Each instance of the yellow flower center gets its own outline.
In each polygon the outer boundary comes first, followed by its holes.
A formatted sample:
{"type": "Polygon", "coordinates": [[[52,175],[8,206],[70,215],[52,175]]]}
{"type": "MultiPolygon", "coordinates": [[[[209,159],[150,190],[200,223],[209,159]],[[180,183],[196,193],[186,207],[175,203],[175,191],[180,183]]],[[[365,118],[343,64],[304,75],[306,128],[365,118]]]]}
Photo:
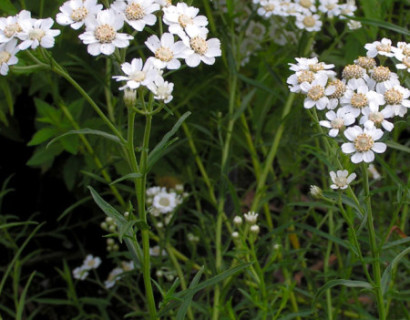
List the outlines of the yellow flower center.
{"type": "Polygon", "coordinates": [[[403,94],[399,91],[396,89],[393,88],[388,90],[384,93],[384,97],[387,104],[392,105],[401,104],[401,103],[403,99],[403,94]]]}
{"type": "Polygon", "coordinates": [[[197,36],[198,37],[195,37],[190,40],[190,44],[191,48],[195,51],[195,53],[202,55],[206,53],[208,49],[208,45],[205,39],[202,38],[197,36]]]}
{"type": "Polygon", "coordinates": [[[158,201],[160,205],[164,207],[168,207],[170,204],[170,202],[168,198],[164,197],[162,197],[162,199],[161,197],[159,201],[158,201]]]}
{"type": "Polygon", "coordinates": [[[116,37],[116,32],[113,27],[107,24],[106,24],[98,26],[95,30],[94,33],[95,38],[101,43],[111,43],[116,37]]]}
{"type": "Polygon", "coordinates": [[[374,69],[372,73],[372,77],[375,81],[379,82],[383,82],[388,80],[390,79],[390,75],[391,73],[388,67],[380,66],[374,69]]]}
{"type": "Polygon", "coordinates": [[[167,62],[171,61],[173,58],[173,52],[167,47],[163,47],[161,46],[156,50],[155,55],[156,58],[162,61],[167,62]]]}
{"type": "Polygon", "coordinates": [[[403,64],[408,68],[410,68],[410,56],[405,56],[402,60],[403,64]]]}
{"type": "Polygon", "coordinates": [[[125,10],[125,15],[128,20],[139,20],[143,18],[145,14],[144,11],[144,10],[141,5],[136,3],[131,3],[125,10]]]}
{"type": "Polygon", "coordinates": [[[308,97],[313,100],[316,101],[323,97],[324,95],[324,89],[323,87],[319,85],[314,85],[308,92],[308,97]]]}
{"type": "Polygon", "coordinates": [[[347,177],[344,177],[336,176],[334,180],[334,183],[339,187],[343,187],[347,185],[348,184],[347,181],[347,177]]]}
{"type": "Polygon", "coordinates": [[[371,136],[368,135],[364,133],[362,133],[357,136],[354,142],[354,145],[357,151],[364,152],[369,150],[373,147],[374,143],[374,141],[371,136]]]}
{"type": "Polygon", "coordinates": [[[37,28],[38,29],[33,29],[33,30],[29,32],[29,38],[32,40],[36,40],[40,41],[45,35],[45,31],[41,29],[37,28]]]}
{"type": "Polygon", "coordinates": [[[389,44],[382,44],[382,43],[376,46],[377,51],[386,52],[388,53],[391,52],[391,45],[389,44]]]}
{"type": "Polygon", "coordinates": [[[380,112],[373,112],[369,114],[369,118],[373,123],[374,121],[375,125],[379,125],[383,122],[384,118],[383,114],[380,112]]]}
{"type": "Polygon", "coordinates": [[[312,16],[307,16],[303,19],[303,23],[306,27],[310,28],[315,26],[316,21],[314,17],[312,16]]]}
{"type": "Polygon", "coordinates": [[[317,63],[309,65],[309,70],[313,72],[317,72],[323,70],[324,70],[324,65],[321,61],[320,63],[317,63]]]}
{"type": "Polygon", "coordinates": [[[368,101],[367,96],[361,93],[354,93],[351,99],[351,105],[355,108],[356,108],[360,109],[368,105],[368,101]]]}
{"type": "Polygon", "coordinates": [[[331,124],[332,128],[336,129],[340,129],[344,127],[344,120],[341,118],[335,118],[335,119],[331,121],[331,124]]]}
{"type": "Polygon", "coordinates": [[[264,10],[267,12],[271,12],[275,10],[275,5],[271,3],[268,4],[263,6],[264,10]]]}
{"type": "Polygon", "coordinates": [[[367,69],[365,70],[370,70],[374,68],[376,66],[376,62],[373,58],[365,57],[364,58],[363,56],[358,58],[356,63],[361,67],[367,69]]]}
{"type": "Polygon", "coordinates": [[[344,69],[342,73],[342,77],[348,80],[353,79],[353,78],[358,79],[362,77],[364,73],[364,71],[360,66],[356,65],[347,65],[344,69]]]}
{"type": "Polygon", "coordinates": [[[314,81],[315,77],[314,73],[311,71],[304,70],[303,69],[297,78],[299,84],[300,83],[306,82],[310,83],[314,81]]]}
{"type": "Polygon", "coordinates": [[[181,26],[181,27],[185,28],[188,25],[193,24],[193,21],[189,16],[182,14],[178,17],[178,21],[181,26]]]}
{"type": "Polygon", "coordinates": [[[22,30],[19,24],[18,23],[14,23],[6,26],[3,32],[6,37],[10,38],[14,35],[22,30]]]}
{"type": "Polygon", "coordinates": [[[0,65],[4,63],[7,63],[9,60],[11,56],[11,54],[9,52],[5,51],[0,51],[0,65]]]}
{"type": "Polygon", "coordinates": [[[330,82],[328,86],[335,86],[335,92],[331,95],[328,97],[332,99],[339,98],[344,94],[346,90],[346,86],[341,80],[337,79],[331,82],[330,82]]]}
{"type": "Polygon", "coordinates": [[[407,46],[404,46],[402,50],[403,50],[403,54],[406,56],[410,56],[410,47],[409,45],[405,45],[407,46]]]}
{"type": "Polygon", "coordinates": [[[75,9],[73,10],[71,14],[71,19],[76,22],[82,21],[83,20],[87,17],[88,13],[88,10],[84,7],[79,7],[81,8],[75,9]]]}
{"type": "Polygon", "coordinates": [[[310,8],[312,5],[312,1],[308,0],[300,0],[299,4],[303,7],[306,8],[310,8]]]}

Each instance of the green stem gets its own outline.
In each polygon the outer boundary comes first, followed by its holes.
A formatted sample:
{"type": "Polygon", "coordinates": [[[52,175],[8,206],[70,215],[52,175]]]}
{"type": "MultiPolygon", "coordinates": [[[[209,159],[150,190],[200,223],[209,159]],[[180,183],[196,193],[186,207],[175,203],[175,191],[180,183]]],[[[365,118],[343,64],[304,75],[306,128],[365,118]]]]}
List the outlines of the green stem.
{"type": "Polygon", "coordinates": [[[115,115],[111,97],[112,96],[111,85],[111,75],[112,63],[111,59],[106,58],[106,76],[104,90],[109,118],[112,123],[115,123],[115,115]]]}
{"type": "MultiPolygon", "coordinates": [[[[332,301],[331,290],[329,289],[327,290],[326,291],[326,295],[327,315],[327,319],[329,320],[333,320],[333,314],[332,301]]],[[[329,274],[329,261],[332,249],[333,242],[329,240],[326,252],[324,263],[324,274],[329,274]]],[[[333,211],[329,210],[328,214],[329,226],[329,233],[333,238],[334,236],[334,230],[333,211]]]]}
{"type": "Polygon", "coordinates": [[[367,208],[367,225],[369,234],[369,238],[370,246],[372,257],[373,274],[375,283],[374,288],[376,296],[379,315],[380,320],[386,320],[385,308],[381,284],[380,252],[377,244],[372,212],[371,201],[368,178],[368,171],[367,164],[363,163],[362,166],[363,182],[363,186],[365,195],[365,199],[367,208]]]}

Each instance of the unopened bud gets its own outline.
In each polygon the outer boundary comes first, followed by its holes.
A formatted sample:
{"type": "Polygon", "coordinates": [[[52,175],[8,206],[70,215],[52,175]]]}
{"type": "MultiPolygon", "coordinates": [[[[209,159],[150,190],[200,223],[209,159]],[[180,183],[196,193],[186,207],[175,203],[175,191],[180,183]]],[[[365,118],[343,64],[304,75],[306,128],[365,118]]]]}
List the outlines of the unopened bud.
{"type": "Polygon", "coordinates": [[[237,231],[233,231],[235,232],[232,232],[231,236],[233,236],[231,237],[235,239],[239,238],[239,233],[237,231]]]}
{"type": "Polygon", "coordinates": [[[253,233],[258,234],[260,230],[259,226],[257,225],[253,225],[250,227],[250,231],[253,233]]]}
{"type": "Polygon", "coordinates": [[[319,186],[311,185],[310,188],[310,193],[312,196],[312,197],[316,199],[320,199],[322,196],[322,192],[321,188],[317,187],[319,186]]]}
{"type": "Polygon", "coordinates": [[[233,220],[234,224],[238,226],[242,224],[243,220],[240,216],[235,216],[233,220]]]}
{"type": "Polygon", "coordinates": [[[123,97],[125,105],[129,108],[131,108],[135,106],[137,98],[136,95],[136,90],[134,90],[126,88],[124,91],[124,97],[123,97]]]}

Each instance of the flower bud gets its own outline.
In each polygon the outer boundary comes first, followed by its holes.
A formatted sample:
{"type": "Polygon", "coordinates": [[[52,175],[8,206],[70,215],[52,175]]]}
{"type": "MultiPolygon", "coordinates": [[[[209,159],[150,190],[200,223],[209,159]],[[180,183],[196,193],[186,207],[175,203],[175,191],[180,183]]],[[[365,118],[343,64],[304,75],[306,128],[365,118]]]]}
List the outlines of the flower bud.
{"type": "Polygon", "coordinates": [[[126,88],[124,91],[124,98],[123,96],[124,104],[129,108],[131,108],[135,106],[137,98],[136,95],[136,90],[131,90],[133,89],[126,88]]]}
{"type": "Polygon", "coordinates": [[[235,232],[232,232],[231,236],[233,236],[231,237],[235,239],[239,238],[239,233],[237,231],[233,231],[235,232]]]}
{"type": "Polygon", "coordinates": [[[311,185],[310,188],[310,193],[312,196],[312,197],[316,199],[320,199],[322,196],[322,192],[321,188],[317,187],[319,186],[311,185]]]}
{"type": "Polygon", "coordinates": [[[260,230],[259,226],[257,225],[253,225],[250,227],[250,231],[255,234],[258,234],[260,230]]]}
{"type": "Polygon", "coordinates": [[[240,216],[235,216],[233,220],[234,224],[238,226],[240,226],[242,224],[243,220],[240,216]]]}

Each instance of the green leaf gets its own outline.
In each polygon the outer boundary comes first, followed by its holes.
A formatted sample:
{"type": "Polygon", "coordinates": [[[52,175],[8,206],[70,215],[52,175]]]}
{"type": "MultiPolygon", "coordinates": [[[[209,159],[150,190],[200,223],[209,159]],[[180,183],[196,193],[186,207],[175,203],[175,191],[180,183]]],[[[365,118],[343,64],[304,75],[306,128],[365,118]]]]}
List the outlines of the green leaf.
{"type": "Polygon", "coordinates": [[[0,3],[0,11],[1,11],[9,15],[13,15],[17,13],[18,11],[15,7],[11,2],[10,0],[1,0],[0,3]]]}
{"type": "Polygon", "coordinates": [[[18,320],[22,319],[23,315],[23,313],[26,301],[25,302],[26,298],[27,292],[32,280],[37,272],[35,271],[33,271],[30,276],[21,294],[18,304],[16,316],[16,320],[18,320]]]}
{"type": "Polygon", "coordinates": [[[376,19],[368,18],[364,18],[349,16],[345,16],[346,18],[359,21],[363,24],[367,24],[368,25],[386,29],[389,30],[402,34],[406,36],[410,36],[410,33],[408,29],[404,28],[388,22],[376,19]]]}
{"type": "Polygon", "coordinates": [[[25,163],[29,166],[34,166],[32,167],[41,166],[47,166],[51,165],[55,157],[63,152],[63,149],[61,145],[55,145],[50,148],[44,148],[44,147],[36,149],[34,153],[30,159],[25,163]]]}
{"type": "MultiPolygon", "coordinates": [[[[178,311],[176,318],[178,320],[184,320],[190,304],[194,296],[194,295],[193,291],[192,293],[188,293],[183,300],[183,301],[178,311]]],[[[204,271],[204,267],[202,266],[200,270],[197,273],[191,282],[189,288],[191,289],[195,287],[198,283],[204,271]]]]}
{"type": "Polygon", "coordinates": [[[386,141],[385,144],[389,147],[393,149],[394,149],[408,153],[410,153],[410,148],[406,146],[405,146],[393,141],[386,141]]]}
{"type": "Polygon", "coordinates": [[[89,134],[96,135],[100,136],[117,143],[121,145],[122,145],[121,141],[120,140],[117,136],[110,134],[107,133],[103,131],[86,128],[82,129],[69,131],[59,136],[52,140],[47,144],[47,148],[52,144],[58,140],[66,136],[76,134],[82,135],[83,134],[89,134]]]}
{"type": "Polygon", "coordinates": [[[148,164],[149,168],[148,170],[152,167],[155,162],[158,161],[161,156],[164,152],[167,146],[169,145],[168,142],[177,131],[182,124],[188,116],[192,113],[188,111],[182,115],[174,125],[171,130],[166,133],[162,139],[154,148],[149,154],[148,159],[148,164]]]}
{"type": "Polygon", "coordinates": [[[59,130],[55,128],[51,127],[45,127],[47,128],[43,128],[36,132],[32,138],[27,144],[29,146],[33,146],[38,145],[48,140],[58,134],[59,130]]]}
{"type": "Polygon", "coordinates": [[[296,223],[295,226],[305,229],[319,236],[327,239],[342,246],[346,248],[350,248],[350,244],[346,242],[346,241],[331,235],[306,224],[298,223],[296,223]]]}
{"type": "Polygon", "coordinates": [[[132,172],[134,173],[130,173],[110,183],[110,185],[113,185],[119,182],[129,179],[131,180],[143,177],[144,176],[140,173],[138,173],[132,172]]]}
{"type": "Polygon", "coordinates": [[[383,273],[381,281],[381,284],[383,295],[385,295],[389,286],[389,281],[390,283],[391,276],[393,269],[395,269],[397,265],[400,261],[406,254],[410,253],[410,247],[408,247],[396,256],[389,265],[383,273]]]}
{"type": "Polygon", "coordinates": [[[410,237],[406,237],[406,238],[391,242],[389,242],[385,244],[382,246],[382,250],[390,249],[391,248],[396,246],[403,245],[409,242],[410,242],[410,237]]]}
{"type": "Polygon", "coordinates": [[[232,118],[235,122],[246,109],[249,106],[250,102],[254,96],[257,91],[255,87],[254,89],[249,92],[243,99],[240,106],[235,112],[232,118]]]}
{"type": "Polygon", "coordinates": [[[53,124],[57,126],[59,126],[61,122],[61,117],[62,115],[60,110],[58,110],[49,104],[41,100],[35,98],[34,102],[38,113],[41,117],[36,119],[38,120],[36,121],[53,124]]]}
{"type": "Polygon", "coordinates": [[[328,281],[326,284],[319,289],[314,298],[314,302],[318,298],[327,290],[335,286],[339,286],[340,285],[348,287],[356,287],[363,288],[371,290],[373,288],[371,284],[367,282],[363,281],[350,280],[340,279],[336,279],[334,280],[328,281]]]}

